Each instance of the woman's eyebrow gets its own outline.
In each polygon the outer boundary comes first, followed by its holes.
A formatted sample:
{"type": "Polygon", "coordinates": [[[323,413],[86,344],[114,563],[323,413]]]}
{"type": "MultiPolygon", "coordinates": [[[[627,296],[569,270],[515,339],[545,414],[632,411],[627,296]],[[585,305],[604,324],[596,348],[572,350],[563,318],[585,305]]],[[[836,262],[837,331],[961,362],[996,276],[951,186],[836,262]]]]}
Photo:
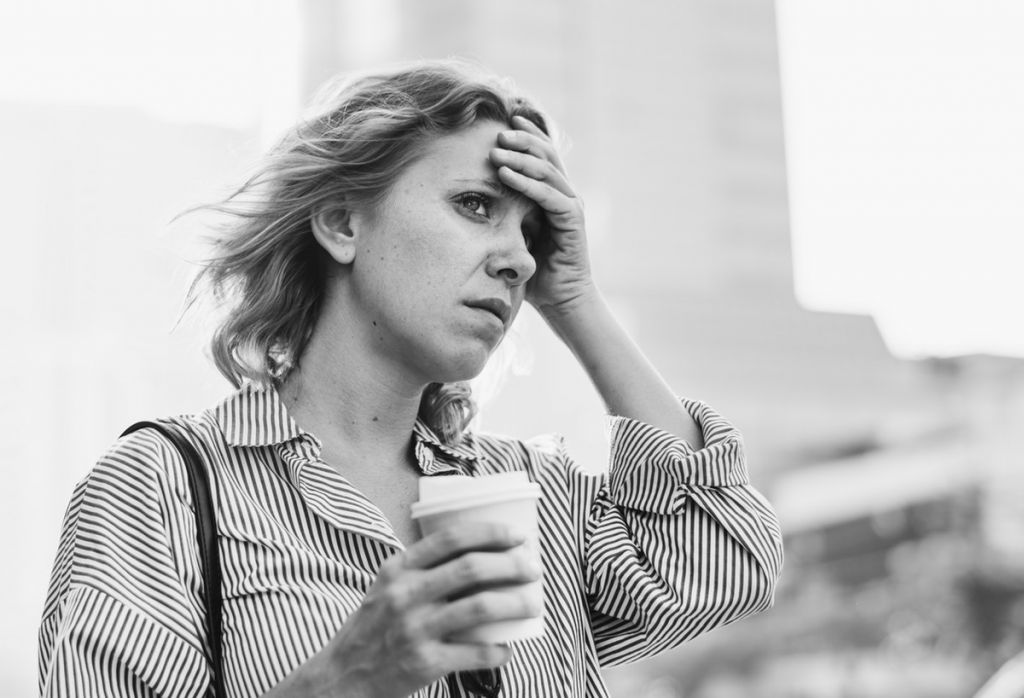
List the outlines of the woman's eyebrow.
{"type": "Polygon", "coordinates": [[[491,177],[483,177],[479,178],[457,179],[453,182],[462,185],[482,186],[490,190],[492,194],[513,200],[516,200],[525,198],[523,194],[509,187],[495,178],[491,177]]]}

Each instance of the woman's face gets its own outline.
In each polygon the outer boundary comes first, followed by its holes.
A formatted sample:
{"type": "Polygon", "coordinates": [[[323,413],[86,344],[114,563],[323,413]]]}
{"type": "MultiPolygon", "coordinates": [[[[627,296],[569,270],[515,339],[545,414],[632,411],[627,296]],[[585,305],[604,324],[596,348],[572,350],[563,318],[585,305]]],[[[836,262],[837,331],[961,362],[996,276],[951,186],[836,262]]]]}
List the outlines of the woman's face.
{"type": "Polygon", "coordinates": [[[448,382],[470,379],[479,373],[513,321],[524,298],[525,285],[537,267],[526,242],[544,222],[537,204],[513,193],[500,184],[488,156],[499,133],[509,126],[488,120],[428,142],[424,153],[401,173],[380,205],[370,211],[353,213],[349,223],[355,236],[355,255],[349,278],[351,308],[372,342],[367,349],[416,382],[448,382]]]}

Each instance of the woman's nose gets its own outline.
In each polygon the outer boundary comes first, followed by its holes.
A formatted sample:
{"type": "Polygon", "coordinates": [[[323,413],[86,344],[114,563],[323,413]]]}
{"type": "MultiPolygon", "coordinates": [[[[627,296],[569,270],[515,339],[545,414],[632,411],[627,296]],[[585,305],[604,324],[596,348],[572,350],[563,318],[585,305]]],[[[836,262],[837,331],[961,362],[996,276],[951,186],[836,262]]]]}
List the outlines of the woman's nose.
{"type": "Polygon", "coordinates": [[[513,230],[511,225],[510,230],[502,231],[500,247],[493,252],[488,262],[488,272],[493,276],[502,277],[512,286],[524,284],[533,276],[536,270],[536,261],[530,251],[525,238],[521,229],[517,227],[513,230]]]}

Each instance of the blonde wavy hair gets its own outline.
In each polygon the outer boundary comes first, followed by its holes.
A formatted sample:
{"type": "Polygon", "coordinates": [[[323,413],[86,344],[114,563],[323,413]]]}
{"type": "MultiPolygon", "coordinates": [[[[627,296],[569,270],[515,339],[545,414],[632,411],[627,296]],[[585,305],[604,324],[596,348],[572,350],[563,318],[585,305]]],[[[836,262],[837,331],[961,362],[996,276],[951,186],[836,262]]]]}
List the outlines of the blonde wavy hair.
{"type": "MultiPolygon", "coordinates": [[[[227,311],[213,335],[210,347],[216,367],[237,388],[247,382],[278,386],[300,362],[321,310],[330,258],[313,237],[311,218],[321,207],[342,202],[345,207],[370,208],[380,203],[399,174],[420,156],[430,139],[463,129],[482,119],[509,123],[514,115],[524,116],[548,134],[548,123],[540,110],[510,84],[468,63],[450,60],[415,63],[387,72],[347,80],[323,90],[312,115],[290,130],[260,163],[253,175],[224,201],[203,207],[229,216],[212,240],[213,254],[196,277],[189,294],[190,303],[206,288],[227,311]]],[[[434,383],[423,392],[419,416],[446,444],[458,444],[476,411],[468,383],[434,383]]]]}

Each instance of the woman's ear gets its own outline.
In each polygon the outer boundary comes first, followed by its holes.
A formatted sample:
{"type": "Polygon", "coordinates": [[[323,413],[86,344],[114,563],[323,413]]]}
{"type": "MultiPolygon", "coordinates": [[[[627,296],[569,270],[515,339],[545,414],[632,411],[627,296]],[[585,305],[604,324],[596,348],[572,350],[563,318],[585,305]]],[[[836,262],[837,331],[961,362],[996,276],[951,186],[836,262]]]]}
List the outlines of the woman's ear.
{"type": "Polygon", "coordinates": [[[351,218],[349,210],[341,206],[325,206],[315,211],[311,218],[311,225],[314,236],[331,257],[341,264],[351,264],[355,257],[355,234],[351,226],[351,218]]]}

